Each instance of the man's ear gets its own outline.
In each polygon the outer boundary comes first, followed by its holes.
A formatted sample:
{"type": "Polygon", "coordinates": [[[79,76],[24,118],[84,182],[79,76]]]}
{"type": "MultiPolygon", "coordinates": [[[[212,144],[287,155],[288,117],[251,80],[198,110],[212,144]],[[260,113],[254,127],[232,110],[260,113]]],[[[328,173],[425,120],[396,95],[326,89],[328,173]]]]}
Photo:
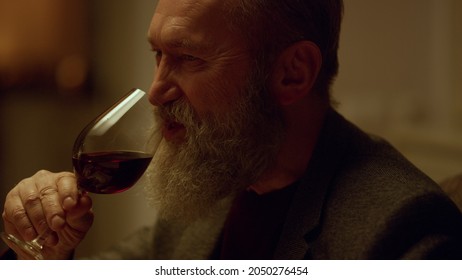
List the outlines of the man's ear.
{"type": "Polygon", "coordinates": [[[283,50],[275,62],[271,78],[271,89],[275,98],[282,106],[291,104],[301,99],[310,93],[316,80],[322,64],[322,55],[317,45],[309,41],[300,41],[291,45],[283,50]]]}

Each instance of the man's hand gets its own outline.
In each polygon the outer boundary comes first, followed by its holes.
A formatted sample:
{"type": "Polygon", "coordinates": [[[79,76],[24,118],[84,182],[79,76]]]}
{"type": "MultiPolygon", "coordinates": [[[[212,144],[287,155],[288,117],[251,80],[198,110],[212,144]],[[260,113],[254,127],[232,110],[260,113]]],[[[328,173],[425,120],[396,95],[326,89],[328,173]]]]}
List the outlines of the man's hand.
{"type": "MultiPolygon", "coordinates": [[[[74,250],[89,230],[93,221],[92,202],[88,195],[79,193],[74,174],[69,172],[53,173],[46,171],[40,171],[31,177],[23,180],[16,185],[7,195],[2,216],[4,223],[5,231],[12,234],[21,239],[28,241],[32,240],[39,234],[46,232],[49,227],[54,232],[46,238],[42,253],[45,259],[67,259],[71,257],[74,250]]],[[[21,251],[15,250],[19,258],[28,258],[21,251]]]]}

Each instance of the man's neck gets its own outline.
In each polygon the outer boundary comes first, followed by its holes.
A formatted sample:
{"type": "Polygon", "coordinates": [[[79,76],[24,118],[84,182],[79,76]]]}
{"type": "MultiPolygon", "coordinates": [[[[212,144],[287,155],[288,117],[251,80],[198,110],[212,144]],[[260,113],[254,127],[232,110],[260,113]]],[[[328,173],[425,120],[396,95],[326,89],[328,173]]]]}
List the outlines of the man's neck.
{"type": "Polygon", "coordinates": [[[263,194],[282,189],[290,185],[300,179],[305,172],[312,155],[325,119],[327,108],[322,106],[318,106],[312,110],[292,110],[285,113],[287,124],[287,133],[279,151],[274,165],[265,172],[258,181],[249,187],[259,194],[263,194]]]}

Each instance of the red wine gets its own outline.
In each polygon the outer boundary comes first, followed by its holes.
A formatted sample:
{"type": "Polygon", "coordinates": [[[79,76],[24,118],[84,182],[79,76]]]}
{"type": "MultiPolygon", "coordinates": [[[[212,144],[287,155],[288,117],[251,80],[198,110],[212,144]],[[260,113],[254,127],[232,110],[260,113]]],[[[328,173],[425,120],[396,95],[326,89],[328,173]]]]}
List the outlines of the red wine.
{"type": "Polygon", "coordinates": [[[73,159],[74,171],[77,177],[78,187],[91,193],[108,194],[121,192],[126,190],[134,185],[144,172],[152,159],[152,155],[140,152],[126,151],[112,151],[108,152],[82,153],[78,157],[74,156],[73,159]]]}

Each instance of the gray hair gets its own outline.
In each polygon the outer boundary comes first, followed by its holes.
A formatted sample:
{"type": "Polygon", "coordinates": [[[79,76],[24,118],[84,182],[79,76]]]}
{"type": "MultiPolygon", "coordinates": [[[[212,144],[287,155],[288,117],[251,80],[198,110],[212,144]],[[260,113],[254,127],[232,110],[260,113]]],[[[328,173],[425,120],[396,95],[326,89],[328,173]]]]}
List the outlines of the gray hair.
{"type": "Polygon", "coordinates": [[[228,2],[227,12],[229,17],[229,29],[242,33],[246,39],[252,52],[260,66],[268,70],[281,51],[290,45],[301,40],[309,40],[316,44],[322,53],[323,63],[314,89],[329,99],[331,85],[338,72],[338,52],[340,31],[343,14],[343,0],[233,0],[228,2]]]}

